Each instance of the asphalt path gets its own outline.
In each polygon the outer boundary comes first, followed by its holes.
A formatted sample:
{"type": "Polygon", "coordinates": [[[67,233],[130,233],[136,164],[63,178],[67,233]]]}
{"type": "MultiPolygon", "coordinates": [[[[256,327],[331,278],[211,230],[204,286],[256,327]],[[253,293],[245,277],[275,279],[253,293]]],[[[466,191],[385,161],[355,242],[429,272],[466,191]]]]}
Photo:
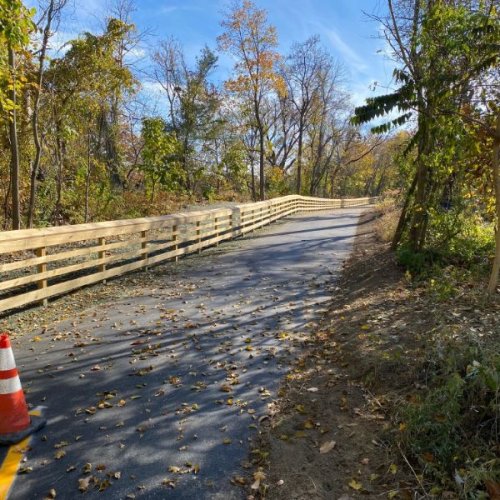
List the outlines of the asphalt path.
{"type": "Polygon", "coordinates": [[[149,270],[155,279],[132,297],[87,309],[70,320],[27,334],[14,350],[30,405],[44,405],[48,426],[35,437],[11,493],[10,499],[42,499],[54,488],[58,498],[103,498],[246,499],[245,489],[235,484],[245,475],[252,457],[252,441],[261,422],[273,409],[280,382],[336,290],[335,279],[352,246],[361,209],[344,209],[336,211],[295,215],[239,240],[222,244],[218,248],[149,270]]]}

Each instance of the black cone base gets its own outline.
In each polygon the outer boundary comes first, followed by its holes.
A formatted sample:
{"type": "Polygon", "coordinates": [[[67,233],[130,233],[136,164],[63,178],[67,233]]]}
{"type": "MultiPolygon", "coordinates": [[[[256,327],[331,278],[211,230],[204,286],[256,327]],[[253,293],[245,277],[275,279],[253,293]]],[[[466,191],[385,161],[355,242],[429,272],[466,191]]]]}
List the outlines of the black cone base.
{"type": "Polygon", "coordinates": [[[25,429],[21,431],[14,433],[4,434],[0,434],[0,446],[8,446],[16,444],[28,436],[36,432],[42,428],[46,425],[46,420],[41,417],[37,416],[30,416],[31,420],[30,425],[25,429]]]}

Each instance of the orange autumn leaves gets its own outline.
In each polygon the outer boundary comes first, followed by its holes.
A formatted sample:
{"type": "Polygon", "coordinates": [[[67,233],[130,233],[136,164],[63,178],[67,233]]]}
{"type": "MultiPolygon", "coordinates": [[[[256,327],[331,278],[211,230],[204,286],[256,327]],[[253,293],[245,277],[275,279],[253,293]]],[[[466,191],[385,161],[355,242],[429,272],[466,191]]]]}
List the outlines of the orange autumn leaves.
{"type": "Polygon", "coordinates": [[[277,51],[278,42],[276,28],[267,22],[267,14],[265,10],[259,9],[249,0],[245,0],[240,4],[235,6],[231,11],[227,13],[227,17],[221,24],[225,31],[218,38],[219,47],[236,58],[234,77],[225,83],[227,90],[240,94],[249,92],[262,95],[269,91],[274,90],[280,95],[286,95],[285,83],[278,71],[278,67],[281,57],[277,51]]]}

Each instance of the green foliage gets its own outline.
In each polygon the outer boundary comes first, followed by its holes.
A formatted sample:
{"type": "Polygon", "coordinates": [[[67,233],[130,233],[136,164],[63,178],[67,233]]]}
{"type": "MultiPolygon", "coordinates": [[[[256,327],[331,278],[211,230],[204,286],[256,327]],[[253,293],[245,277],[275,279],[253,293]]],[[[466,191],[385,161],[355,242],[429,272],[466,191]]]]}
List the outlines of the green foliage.
{"type": "Polygon", "coordinates": [[[458,423],[460,416],[464,394],[465,381],[459,374],[453,373],[440,385],[429,392],[423,401],[408,405],[401,416],[406,425],[407,429],[405,436],[414,456],[419,457],[429,452],[433,457],[428,457],[431,464],[436,460],[442,463],[452,464],[456,459],[457,448],[459,439],[458,423]]]}
{"type": "Polygon", "coordinates": [[[243,193],[247,191],[246,181],[247,175],[246,153],[245,148],[241,141],[235,140],[226,146],[221,162],[216,167],[216,174],[219,181],[224,185],[225,189],[236,189],[243,193]]]}
{"type": "Polygon", "coordinates": [[[475,347],[459,348],[455,347],[443,353],[440,360],[434,362],[436,372],[432,381],[432,387],[424,396],[404,405],[399,416],[403,424],[401,442],[409,456],[418,463],[426,478],[431,480],[434,485],[432,492],[436,495],[446,489],[457,488],[464,498],[487,498],[484,488],[484,480],[496,481],[500,480],[500,462],[493,448],[499,439],[498,430],[500,415],[500,356],[496,352],[475,347]]]}
{"type": "Polygon", "coordinates": [[[173,133],[167,131],[167,126],[165,122],[162,118],[148,118],[143,120],[142,131],[142,136],[144,143],[142,154],[143,164],[142,162],[141,169],[145,174],[150,186],[150,193],[153,198],[156,185],[159,184],[168,191],[179,191],[184,182],[186,173],[180,166],[179,157],[180,146],[178,141],[173,133]]]}
{"type": "Polygon", "coordinates": [[[9,66],[7,49],[9,48],[16,52],[23,52],[28,59],[29,55],[27,48],[30,41],[30,35],[36,30],[32,20],[35,10],[26,8],[21,0],[0,0],[0,109],[5,118],[7,113],[12,111],[14,104],[9,96],[9,92],[13,85],[18,93],[27,82],[26,76],[17,68],[15,75],[9,66]]]}
{"type": "Polygon", "coordinates": [[[126,36],[134,27],[116,19],[110,19],[105,32],[99,36],[87,32],[80,38],[67,42],[70,47],[63,57],[52,61],[51,67],[46,78],[56,86],[53,90],[57,92],[65,104],[70,97],[80,97],[85,98],[87,106],[91,105],[90,109],[101,106],[110,98],[125,91],[132,91],[137,83],[131,71],[118,60],[116,52],[126,36]]]}
{"type": "Polygon", "coordinates": [[[156,77],[165,91],[168,102],[168,114],[165,122],[169,132],[173,134],[177,142],[178,165],[183,169],[180,188],[185,191],[194,192],[206,192],[204,176],[213,169],[214,157],[218,160],[219,141],[224,137],[226,122],[221,112],[222,102],[220,92],[209,80],[217,64],[217,56],[205,45],[192,67],[187,64],[181,46],[173,39],[161,43],[154,55],[156,77]]]}
{"type": "Polygon", "coordinates": [[[278,196],[288,194],[287,190],[288,190],[287,182],[286,181],[283,170],[278,167],[269,167],[266,171],[266,190],[270,196],[278,196]]]}
{"type": "Polygon", "coordinates": [[[492,223],[486,222],[479,214],[469,210],[454,210],[452,211],[444,211],[432,217],[429,245],[437,250],[445,262],[466,266],[488,262],[488,258],[494,253],[494,227],[492,223]]]}
{"type": "Polygon", "coordinates": [[[29,36],[35,27],[31,18],[35,14],[35,9],[27,9],[21,0],[0,0],[0,39],[4,44],[9,44],[15,51],[26,47],[29,42],[29,36]]]}
{"type": "Polygon", "coordinates": [[[436,253],[429,250],[425,250],[417,252],[407,246],[403,245],[397,249],[397,256],[399,264],[407,271],[409,272],[412,277],[422,277],[430,273],[433,266],[440,262],[440,256],[436,253]]]}
{"type": "MultiPolygon", "coordinates": [[[[401,66],[395,70],[394,77],[399,86],[393,93],[368,99],[364,106],[356,108],[352,123],[361,124],[397,111],[401,114],[396,118],[373,128],[373,132],[382,133],[405,123],[415,114],[417,128],[411,145],[417,151],[408,177],[416,180],[408,196],[408,205],[401,225],[409,230],[398,234],[398,239],[415,252],[425,250],[459,260],[471,261],[474,251],[486,252],[489,244],[482,238],[483,245],[471,242],[473,238],[464,214],[469,213],[465,197],[480,199],[484,207],[491,204],[487,199],[491,179],[481,173],[477,163],[491,163],[484,152],[491,149],[492,142],[484,141],[484,130],[489,129],[496,107],[493,103],[498,99],[498,87],[491,83],[496,79],[495,70],[499,60],[500,21],[495,9],[483,3],[475,5],[465,2],[414,2],[415,11],[410,14],[409,3],[396,1],[391,4],[392,16],[386,25],[391,44],[396,50],[401,66]],[[407,24],[412,17],[415,21],[413,25],[407,24]]],[[[401,256],[405,264],[417,272],[430,260],[428,255],[409,257],[404,249],[401,256]]],[[[480,220],[476,222],[480,228],[485,224],[480,220]]],[[[482,217],[488,217],[488,213],[483,210],[482,217]]]]}
{"type": "MultiPolygon", "coordinates": [[[[465,218],[461,217],[452,221],[453,236],[447,235],[444,240],[440,239],[440,244],[430,245],[430,248],[419,251],[415,251],[406,245],[400,245],[396,252],[399,263],[415,278],[434,277],[440,274],[440,267],[449,265],[460,266],[456,269],[476,269],[488,266],[490,258],[494,250],[494,230],[492,224],[487,224],[483,221],[465,218]]],[[[448,232],[450,228],[450,222],[447,215],[433,220],[441,229],[433,228],[433,237],[439,237],[448,232]]]]}
{"type": "MultiPolygon", "coordinates": [[[[422,247],[429,247],[428,257],[401,257],[414,272],[433,263],[435,254],[453,261],[481,259],[489,252],[489,229],[480,220],[476,233],[459,213],[467,194],[486,220],[491,221],[492,194],[488,155],[492,141],[485,133],[498,106],[489,85],[478,91],[478,83],[498,64],[499,15],[481,3],[453,2],[422,2],[415,31],[403,29],[404,53],[411,58],[409,65],[404,59],[394,73],[395,92],[369,99],[365,105],[356,109],[352,123],[358,125],[377,118],[392,118],[373,129],[379,134],[416,118],[417,134],[408,129],[377,144],[379,138],[363,134],[345,118],[351,113],[345,91],[338,85],[343,70],[321,47],[318,36],[293,47],[288,59],[278,54],[277,35],[264,10],[247,0],[234,3],[222,25],[224,33],[218,39],[220,47],[235,56],[235,71],[227,82],[214,83],[212,76],[218,63],[216,54],[206,45],[190,65],[177,42],[161,42],[154,58],[154,78],[161,86],[167,111],[160,121],[145,112],[141,100],[133,101],[139,85],[127,54],[140,40],[129,20],[109,19],[101,33],[83,33],[66,44],[65,50],[47,57],[40,96],[38,121],[42,155],[38,167],[35,218],[38,225],[94,220],[127,212],[124,200],[156,197],[161,203],[172,194],[213,199],[245,195],[252,185],[250,166],[254,165],[254,183],[271,196],[295,191],[300,163],[302,192],[326,197],[378,195],[386,190],[409,189],[418,167],[425,173],[419,199],[410,196],[408,226],[420,215],[423,229],[422,247]],[[452,184],[453,209],[441,210],[444,184],[452,184]]],[[[34,146],[30,125],[39,35],[32,21],[34,11],[24,8],[21,0],[0,0],[0,105],[5,120],[9,115],[8,89],[15,85],[18,91],[20,142],[20,208],[26,213],[34,146]],[[9,45],[17,52],[16,79],[8,66],[7,49],[9,45]]],[[[0,159],[1,193],[8,200],[9,156],[5,126],[2,133],[3,154],[0,159]]],[[[408,2],[394,0],[397,15],[403,19],[408,2]]],[[[8,223],[10,204],[4,201],[4,217],[8,223]]],[[[407,243],[412,237],[412,231],[402,233],[407,243]]],[[[43,25],[42,11],[36,22],[43,25]]]]}
{"type": "Polygon", "coordinates": [[[123,150],[119,138],[120,127],[118,111],[124,100],[135,92],[137,83],[131,71],[120,58],[121,47],[135,27],[116,19],[110,19],[103,34],[86,33],[68,43],[69,48],[63,56],[52,59],[46,71],[42,96],[40,125],[46,131],[44,137],[47,152],[54,160],[44,167],[42,162],[43,178],[39,185],[39,199],[45,194],[50,200],[38,199],[39,204],[44,208],[42,218],[53,222],[80,222],[102,217],[118,194],[112,192],[123,183],[123,150]]]}
{"type": "MultiPolygon", "coordinates": [[[[383,117],[391,112],[396,108],[400,111],[412,109],[410,108],[416,104],[411,85],[405,85],[398,92],[366,99],[366,105],[355,108],[354,115],[351,119],[351,122],[356,125],[361,125],[379,117],[383,117]]],[[[386,123],[372,127],[372,133],[380,134],[388,132],[393,128],[404,125],[412,116],[412,112],[406,112],[396,118],[386,123]]],[[[394,70],[394,75],[397,76],[398,70],[394,70]]]]}
{"type": "Polygon", "coordinates": [[[450,299],[456,295],[458,290],[453,280],[448,277],[445,272],[438,276],[434,275],[428,282],[429,293],[432,295],[436,302],[442,302],[446,301],[450,299]]]}

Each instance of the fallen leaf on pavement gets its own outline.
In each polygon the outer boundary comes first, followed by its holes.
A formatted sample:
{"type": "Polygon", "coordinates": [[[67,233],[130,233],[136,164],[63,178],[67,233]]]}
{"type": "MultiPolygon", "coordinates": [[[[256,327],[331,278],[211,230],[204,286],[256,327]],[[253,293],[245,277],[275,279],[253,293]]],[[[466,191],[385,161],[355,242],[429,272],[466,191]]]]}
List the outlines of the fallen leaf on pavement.
{"type": "Polygon", "coordinates": [[[261,468],[258,471],[253,474],[253,477],[254,481],[251,486],[252,491],[253,490],[259,490],[261,482],[267,478],[261,468]]]}
{"type": "Polygon", "coordinates": [[[320,453],[323,454],[330,452],[334,447],[335,447],[336,443],[335,441],[330,441],[323,443],[320,448],[320,453]]]}
{"type": "Polygon", "coordinates": [[[78,481],[78,487],[79,491],[84,492],[85,492],[88,490],[90,483],[93,479],[93,476],[87,476],[89,477],[81,478],[78,481]]]}
{"type": "Polygon", "coordinates": [[[53,487],[52,490],[51,488],[47,494],[46,498],[49,499],[55,499],[56,497],[56,491],[53,487]]]}
{"type": "Polygon", "coordinates": [[[363,487],[362,483],[359,482],[354,479],[353,479],[348,483],[351,488],[357,491],[361,490],[363,487]]]}
{"type": "Polygon", "coordinates": [[[174,487],[175,489],[176,484],[175,480],[171,479],[165,479],[162,481],[162,485],[166,486],[173,489],[174,487]]]}

